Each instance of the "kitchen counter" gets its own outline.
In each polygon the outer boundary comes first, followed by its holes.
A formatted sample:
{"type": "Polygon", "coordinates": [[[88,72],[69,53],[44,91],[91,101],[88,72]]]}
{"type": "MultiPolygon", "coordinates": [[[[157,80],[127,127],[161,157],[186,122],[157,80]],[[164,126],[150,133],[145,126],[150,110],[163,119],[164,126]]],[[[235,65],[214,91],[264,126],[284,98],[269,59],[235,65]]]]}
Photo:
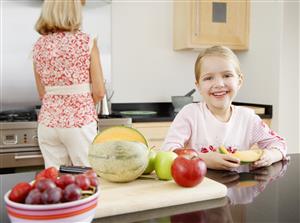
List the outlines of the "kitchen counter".
{"type": "MultiPolygon", "coordinates": [[[[191,223],[196,222],[300,222],[300,154],[292,154],[290,162],[278,162],[269,167],[259,169],[255,171],[247,171],[248,165],[243,166],[238,172],[218,171],[208,170],[207,177],[226,185],[228,189],[227,197],[225,198],[199,202],[139,212],[128,214],[96,219],[92,222],[187,222],[191,223]]],[[[30,172],[26,173],[0,175],[1,189],[1,217],[0,222],[8,222],[8,220],[3,199],[3,195],[16,183],[22,181],[30,181],[34,178],[35,172],[30,172]]]]}
{"type": "MultiPolygon", "coordinates": [[[[149,115],[131,116],[133,122],[172,122],[176,115],[173,106],[171,102],[150,102],[148,103],[112,103],[112,110],[113,112],[112,117],[125,117],[120,114],[121,111],[153,111],[158,113],[155,115],[149,115]]],[[[256,104],[251,103],[233,102],[234,105],[248,107],[254,109],[257,114],[263,119],[272,119],[272,105],[256,104]]]]}

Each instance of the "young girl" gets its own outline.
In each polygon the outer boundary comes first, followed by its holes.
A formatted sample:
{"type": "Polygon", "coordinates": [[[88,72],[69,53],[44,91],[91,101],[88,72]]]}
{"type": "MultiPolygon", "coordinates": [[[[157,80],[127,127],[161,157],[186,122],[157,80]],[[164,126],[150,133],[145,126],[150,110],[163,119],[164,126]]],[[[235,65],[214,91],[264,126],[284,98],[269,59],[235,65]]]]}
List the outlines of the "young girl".
{"type": "Polygon", "coordinates": [[[36,30],[42,35],[35,44],[33,50],[33,63],[38,93],[42,101],[42,105],[38,120],[38,133],[39,145],[42,152],[46,167],[50,166],[71,165],[89,166],[88,157],[88,146],[92,141],[96,134],[97,128],[96,122],[97,118],[95,104],[104,97],[104,87],[102,71],[100,63],[99,52],[95,40],[88,35],[80,30],[82,15],[82,7],[85,3],[85,0],[70,0],[66,1],[58,0],[44,0],[41,14],[36,24],[36,30]]]}
{"type": "Polygon", "coordinates": [[[239,166],[239,160],[228,155],[221,154],[215,151],[222,145],[229,150],[243,150],[250,149],[255,143],[265,151],[259,160],[253,163],[254,168],[270,165],[280,160],[285,159],[287,150],[285,141],[267,126],[252,110],[243,107],[233,106],[232,102],[236,95],[242,84],[243,78],[240,68],[239,62],[235,54],[228,48],[220,46],[215,46],[205,50],[197,59],[195,65],[195,69],[196,85],[204,100],[203,102],[190,104],[186,106],[178,113],[171,126],[162,148],[164,150],[172,150],[185,147],[197,150],[206,163],[208,168],[217,169],[225,169],[230,170],[239,166]]]}

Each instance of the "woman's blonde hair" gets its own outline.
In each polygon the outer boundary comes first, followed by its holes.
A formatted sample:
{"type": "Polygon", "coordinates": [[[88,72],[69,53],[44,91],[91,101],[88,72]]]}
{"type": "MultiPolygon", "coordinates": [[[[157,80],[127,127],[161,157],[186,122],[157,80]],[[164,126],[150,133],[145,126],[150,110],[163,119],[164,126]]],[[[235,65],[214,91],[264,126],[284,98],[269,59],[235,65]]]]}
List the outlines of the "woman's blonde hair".
{"type": "Polygon", "coordinates": [[[40,34],[44,35],[55,32],[60,31],[71,31],[71,32],[79,30],[81,25],[82,19],[82,6],[85,1],[79,0],[44,0],[42,9],[41,14],[35,26],[35,28],[40,34]]]}
{"type": "Polygon", "coordinates": [[[240,65],[239,61],[237,57],[232,50],[227,47],[221,46],[214,46],[209,48],[208,48],[201,53],[199,55],[195,63],[195,74],[196,82],[199,82],[200,75],[203,58],[210,56],[215,56],[222,57],[231,61],[234,65],[235,70],[237,74],[241,77],[242,75],[241,68],[240,70],[240,65]]]}

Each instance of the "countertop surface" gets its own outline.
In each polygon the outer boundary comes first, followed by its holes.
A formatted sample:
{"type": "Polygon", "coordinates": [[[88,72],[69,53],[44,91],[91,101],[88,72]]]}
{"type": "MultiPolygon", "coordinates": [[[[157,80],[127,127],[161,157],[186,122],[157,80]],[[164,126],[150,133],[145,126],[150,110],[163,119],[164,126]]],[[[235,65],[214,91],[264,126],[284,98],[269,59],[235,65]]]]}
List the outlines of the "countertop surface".
{"type": "MultiPolygon", "coordinates": [[[[171,102],[149,102],[147,103],[112,103],[112,109],[113,113],[112,113],[111,117],[131,117],[133,122],[172,122],[175,117],[177,113],[174,112],[174,108],[171,102]],[[148,111],[155,112],[155,115],[143,115],[127,116],[121,115],[121,111],[148,111]]],[[[233,102],[234,105],[239,106],[243,106],[248,107],[254,109],[257,114],[263,119],[272,119],[272,105],[258,104],[251,103],[233,102]]]]}
{"type": "MultiPolygon", "coordinates": [[[[290,154],[291,160],[288,162],[278,162],[269,167],[258,169],[253,171],[249,171],[249,166],[245,165],[235,172],[209,170],[206,176],[207,177],[226,185],[228,190],[227,197],[213,200],[197,202],[139,212],[96,219],[92,222],[174,222],[172,223],[186,222],[190,223],[197,222],[277,222],[300,222],[300,154],[290,154]]],[[[35,172],[25,172],[27,173],[6,174],[0,176],[1,188],[1,216],[0,223],[9,222],[3,200],[3,196],[12,186],[21,181],[30,181],[34,178],[35,172]]]]}

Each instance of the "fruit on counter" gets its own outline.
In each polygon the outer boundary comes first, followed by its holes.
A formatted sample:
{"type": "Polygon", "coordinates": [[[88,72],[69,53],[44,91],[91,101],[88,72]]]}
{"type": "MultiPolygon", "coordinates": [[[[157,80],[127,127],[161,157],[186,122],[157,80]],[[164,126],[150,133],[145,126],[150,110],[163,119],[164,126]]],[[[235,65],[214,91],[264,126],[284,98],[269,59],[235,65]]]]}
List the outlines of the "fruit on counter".
{"type": "Polygon", "coordinates": [[[150,174],[154,171],[155,167],[155,160],[157,153],[157,151],[153,148],[151,148],[149,152],[148,159],[148,164],[144,172],[142,173],[145,174],[150,174]]]}
{"type": "Polygon", "coordinates": [[[81,189],[75,184],[69,184],[65,189],[63,192],[63,199],[66,201],[74,201],[80,199],[81,193],[81,189]]]}
{"type": "Polygon", "coordinates": [[[38,180],[34,186],[36,188],[40,191],[43,192],[48,189],[51,188],[57,187],[56,186],[56,185],[52,179],[42,179],[38,180]]]}
{"type": "Polygon", "coordinates": [[[25,202],[27,204],[42,204],[41,196],[42,194],[39,190],[35,188],[36,189],[31,190],[27,196],[25,202]]]}
{"type": "Polygon", "coordinates": [[[55,179],[53,174],[48,175],[44,173],[54,173],[59,171],[55,167],[51,167],[42,171],[36,175],[36,180],[32,184],[25,182],[21,182],[14,186],[9,194],[8,198],[12,201],[20,203],[31,204],[53,204],[63,202],[67,202],[77,200],[96,193],[98,184],[97,177],[96,173],[92,170],[90,170],[85,173],[78,175],[74,176],[70,174],[66,174],[59,176],[58,175],[55,179]]]}
{"type": "Polygon", "coordinates": [[[187,148],[178,148],[172,151],[175,152],[178,156],[183,155],[189,155],[198,156],[199,154],[196,150],[187,148]]]}
{"type": "Polygon", "coordinates": [[[62,189],[64,189],[66,186],[75,182],[75,176],[71,174],[65,174],[61,176],[55,180],[55,184],[62,189]]]}
{"type": "Polygon", "coordinates": [[[45,169],[38,173],[35,177],[36,180],[45,178],[49,178],[53,180],[55,180],[58,176],[58,170],[54,167],[50,167],[46,169],[45,169]]]}
{"type": "Polygon", "coordinates": [[[31,191],[32,187],[29,183],[25,182],[20,182],[12,188],[12,190],[9,195],[9,199],[15,202],[22,203],[24,202],[26,198],[30,191],[31,191]]]}
{"type": "Polygon", "coordinates": [[[147,146],[143,143],[139,142],[126,141],[122,140],[123,141],[107,141],[100,143],[94,144],[90,146],[88,155],[90,164],[99,176],[109,181],[116,182],[128,182],[136,179],[143,173],[146,168],[148,164],[148,156],[149,150],[147,146]]]}
{"type": "Polygon", "coordinates": [[[137,129],[129,127],[123,126],[114,126],[116,127],[111,127],[106,129],[98,134],[94,139],[92,144],[98,144],[110,141],[126,141],[139,142],[146,145],[147,148],[148,146],[148,144],[146,139],[137,129]]]}
{"type": "Polygon", "coordinates": [[[236,151],[233,153],[229,152],[225,147],[221,146],[219,149],[219,152],[223,154],[227,154],[236,158],[238,158],[241,162],[241,164],[245,164],[257,161],[258,160],[259,160],[263,153],[263,150],[261,149],[253,149],[240,151],[236,151]]]}
{"type": "Polygon", "coordinates": [[[41,196],[41,200],[43,204],[51,204],[60,203],[60,202],[62,199],[62,193],[63,193],[62,189],[58,187],[53,187],[55,188],[49,188],[42,193],[41,196]]]}
{"type": "Polygon", "coordinates": [[[156,156],[155,163],[155,170],[156,174],[160,180],[170,180],[172,179],[171,168],[173,161],[176,159],[177,155],[176,153],[169,151],[159,151],[156,156]]]}
{"type": "Polygon", "coordinates": [[[98,185],[98,181],[96,172],[93,170],[89,170],[85,172],[85,175],[89,177],[90,181],[90,185],[96,187],[98,185]]]}
{"type": "Polygon", "coordinates": [[[206,174],[207,168],[205,163],[200,157],[191,155],[181,155],[176,158],[173,163],[171,167],[171,173],[174,180],[178,185],[185,187],[193,187],[199,184],[204,178],[206,174]]]}
{"type": "Polygon", "coordinates": [[[90,180],[89,177],[84,174],[79,174],[81,175],[77,175],[75,178],[75,182],[77,186],[78,185],[82,190],[87,190],[90,186],[91,182],[90,184],[90,180]]]}

